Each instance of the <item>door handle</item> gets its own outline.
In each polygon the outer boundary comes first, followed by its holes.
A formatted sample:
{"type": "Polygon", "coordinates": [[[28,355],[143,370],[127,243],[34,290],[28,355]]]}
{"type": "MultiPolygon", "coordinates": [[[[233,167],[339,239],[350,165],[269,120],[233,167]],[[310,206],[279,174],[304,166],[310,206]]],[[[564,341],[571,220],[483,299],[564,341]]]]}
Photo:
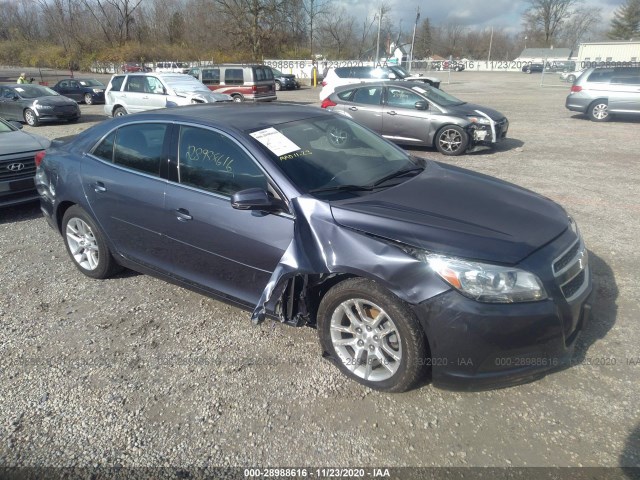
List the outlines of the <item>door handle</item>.
{"type": "Polygon", "coordinates": [[[98,181],[91,186],[93,187],[95,192],[98,193],[106,192],[107,189],[106,188],[103,183],[98,181]]]}
{"type": "Polygon", "coordinates": [[[387,113],[388,115],[392,115],[393,116],[398,114],[394,111],[388,111],[387,113]]]}
{"type": "Polygon", "coordinates": [[[185,222],[193,219],[193,218],[189,213],[189,211],[183,208],[180,208],[175,210],[175,211],[177,215],[177,219],[180,221],[185,222]]]}
{"type": "Polygon", "coordinates": [[[353,106],[348,108],[350,109],[348,110],[353,111],[357,111],[358,109],[357,107],[353,106]]]}

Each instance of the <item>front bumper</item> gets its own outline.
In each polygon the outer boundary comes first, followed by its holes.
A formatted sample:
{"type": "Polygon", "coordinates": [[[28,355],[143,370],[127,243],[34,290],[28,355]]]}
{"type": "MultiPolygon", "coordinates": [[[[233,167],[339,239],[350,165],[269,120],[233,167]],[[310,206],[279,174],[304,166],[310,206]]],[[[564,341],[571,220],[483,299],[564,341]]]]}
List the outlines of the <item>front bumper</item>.
{"type": "Polygon", "coordinates": [[[505,118],[499,121],[494,122],[493,129],[491,125],[479,124],[472,124],[468,127],[468,131],[470,139],[470,147],[472,148],[476,146],[491,146],[502,141],[506,138],[509,126],[509,121],[505,118]]]}
{"type": "Polygon", "coordinates": [[[477,302],[464,296],[457,291],[451,290],[412,307],[424,330],[429,342],[431,357],[427,361],[432,371],[434,386],[458,390],[476,390],[510,386],[534,380],[554,371],[570,365],[577,338],[589,320],[591,309],[589,299],[592,289],[591,273],[587,263],[588,256],[583,242],[567,231],[556,241],[531,256],[520,265],[525,269],[536,272],[545,286],[548,296],[545,301],[507,304],[491,304],[477,302]]]}
{"type": "Polygon", "coordinates": [[[77,107],[73,108],[69,107],[57,107],[50,110],[35,109],[37,116],[40,122],[52,121],[71,120],[79,118],[81,114],[80,109],[77,107]]]}

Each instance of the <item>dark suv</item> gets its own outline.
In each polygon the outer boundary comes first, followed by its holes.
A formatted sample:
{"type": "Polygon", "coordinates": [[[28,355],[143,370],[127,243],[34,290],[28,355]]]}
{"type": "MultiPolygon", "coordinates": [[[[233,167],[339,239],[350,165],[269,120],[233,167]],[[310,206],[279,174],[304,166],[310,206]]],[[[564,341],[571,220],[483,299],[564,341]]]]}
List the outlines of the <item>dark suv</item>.
{"type": "Polygon", "coordinates": [[[275,82],[275,88],[278,92],[283,89],[296,89],[300,88],[300,85],[296,78],[294,74],[286,74],[277,69],[270,67],[272,71],[275,82]]]}

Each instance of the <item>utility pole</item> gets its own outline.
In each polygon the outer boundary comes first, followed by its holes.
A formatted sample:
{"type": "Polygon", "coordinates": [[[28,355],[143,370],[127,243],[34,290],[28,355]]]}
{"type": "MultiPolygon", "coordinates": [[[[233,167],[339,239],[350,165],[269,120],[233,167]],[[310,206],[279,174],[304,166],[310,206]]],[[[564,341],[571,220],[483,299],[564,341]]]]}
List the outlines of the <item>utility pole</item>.
{"type": "Polygon", "coordinates": [[[487,67],[488,69],[491,59],[492,39],[493,37],[493,27],[492,25],[491,30],[490,41],[488,57],[487,63],[487,67]]]}
{"type": "Polygon", "coordinates": [[[378,16],[378,30],[377,34],[376,55],[376,66],[380,65],[379,64],[379,55],[380,35],[381,28],[382,12],[382,4],[381,2],[380,9],[378,16]]]}
{"type": "Polygon", "coordinates": [[[411,47],[409,61],[409,71],[411,72],[412,68],[412,64],[414,56],[414,48],[416,32],[418,24],[418,22],[420,18],[420,9],[418,5],[417,9],[417,13],[413,32],[411,47]]]}
{"type": "Polygon", "coordinates": [[[309,12],[310,20],[310,55],[313,60],[313,54],[313,31],[314,9],[314,0],[310,0],[310,14],[309,12]]]}

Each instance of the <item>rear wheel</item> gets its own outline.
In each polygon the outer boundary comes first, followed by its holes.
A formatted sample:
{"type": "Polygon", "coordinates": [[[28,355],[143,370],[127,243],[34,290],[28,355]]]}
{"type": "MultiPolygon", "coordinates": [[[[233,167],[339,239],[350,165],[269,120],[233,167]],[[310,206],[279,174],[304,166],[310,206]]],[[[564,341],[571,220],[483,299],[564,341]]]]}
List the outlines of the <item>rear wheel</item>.
{"type": "Polygon", "coordinates": [[[346,148],[350,144],[351,140],[351,132],[346,128],[339,124],[335,125],[331,125],[327,130],[327,138],[330,144],[335,147],[340,148],[346,148]]]}
{"type": "Polygon", "coordinates": [[[343,281],[331,288],[322,299],[318,311],[318,332],[323,350],[331,356],[340,370],[349,377],[371,388],[383,391],[394,392],[406,391],[416,385],[424,372],[423,366],[427,352],[426,341],[419,323],[407,305],[375,282],[360,278],[354,278],[343,281]]]}
{"type": "Polygon", "coordinates": [[[114,260],[106,244],[104,237],[91,217],[79,206],[74,205],[65,212],[62,223],[62,232],[64,236],[66,249],[78,269],[83,273],[91,278],[102,279],[111,276],[121,268],[114,260]]]}
{"type": "Polygon", "coordinates": [[[25,121],[28,125],[33,127],[37,127],[40,123],[38,118],[34,111],[31,109],[26,109],[24,112],[24,117],[25,121]]]}
{"type": "Polygon", "coordinates": [[[235,94],[237,95],[232,95],[233,101],[239,103],[244,101],[244,97],[241,95],[239,95],[235,94]]]}
{"type": "Polygon", "coordinates": [[[280,82],[278,81],[276,81],[275,84],[275,90],[277,91],[281,91],[282,87],[280,82]]]}
{"type": "Polygon", "coordinates": [[[588,112],[589,117],[592,121],[599,122],[604,122],[609,121],[611,117],[608,111],[608,104],[606,100],[597,100],[590,105],[588,112]]]}
{"type": "Polygon", "coordinates": [[[119,117],[127,115],[127,112],[125,108],[123,107],[118,107],[114,110],[113,115],[115,117],[119,117]]]}
{"type": "Polygon", "coordinates": [[[86,105],[92,105],[93,103],[93,98],[91,94],[88,93],[84,95],[84,101],[86,105]]]}
{"type": "Polygon", "coordinates": [[[438,151],[444,155],[451,156],[455,156],[463,154],[466,150],[469,142],[469,136],[463,129],[455,125],[448,125],[439,130],[435,138],[435,145],[438,151]]]}
{"type": "Polygon", "coordinates": [[[575,75],[574,75],[569,75],[567,78],[567,82],[573,84],[574,81],[575,83],[576,77],[575,75]]]}

